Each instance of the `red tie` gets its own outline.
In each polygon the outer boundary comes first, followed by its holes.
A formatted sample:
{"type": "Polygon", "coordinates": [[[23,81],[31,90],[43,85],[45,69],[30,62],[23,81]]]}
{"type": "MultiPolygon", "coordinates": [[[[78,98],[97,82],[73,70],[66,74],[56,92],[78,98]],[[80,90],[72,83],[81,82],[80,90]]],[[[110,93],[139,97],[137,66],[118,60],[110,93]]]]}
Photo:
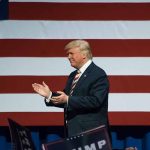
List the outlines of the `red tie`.
{"type": "Polygon", "coordinates": [[[79,69],[76,74],[72,83],[71,90],[70,91],[70,95],[72,95],[74,89],[80,76],[81,71],[80,73],[79,69]]]}

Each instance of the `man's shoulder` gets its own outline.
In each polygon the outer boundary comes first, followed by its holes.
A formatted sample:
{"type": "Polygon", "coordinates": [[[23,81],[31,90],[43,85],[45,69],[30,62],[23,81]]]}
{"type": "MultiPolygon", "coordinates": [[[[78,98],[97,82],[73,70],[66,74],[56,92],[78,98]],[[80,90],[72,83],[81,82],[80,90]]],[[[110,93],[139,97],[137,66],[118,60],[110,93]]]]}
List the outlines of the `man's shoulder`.
{"type": "Polygon", "coordinates": [[[106,75],[106,73],[104,69],[97,65],[93,62],[92,61],[91,66],[88,67],[90,67],[92,71],[102,74],[106,75]]]}
{"type": "Polygon", "coordinates": [[[76,71],[72,71],[69,75],[69,77],[74,76],[75,75],[77,71],[75,70],[76,71]]]}

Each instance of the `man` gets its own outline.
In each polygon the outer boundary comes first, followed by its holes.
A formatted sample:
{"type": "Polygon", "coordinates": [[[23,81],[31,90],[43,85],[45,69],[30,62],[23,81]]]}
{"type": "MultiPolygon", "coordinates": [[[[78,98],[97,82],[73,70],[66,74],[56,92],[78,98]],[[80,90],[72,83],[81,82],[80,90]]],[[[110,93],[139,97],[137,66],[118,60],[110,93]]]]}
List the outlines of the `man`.
{"type": "Polygon", "coordinates": [[[63,91],[57,91],[57,93],[53,93],[45,83],[41,84],[34,83],[33,86],[34,91],[41,95],[45,97],[45,102],[47,106],[65,107],[65,123],[67,131],[68,136],[72,136],[87,130],[97,127],[101,125],[106,125],[107,128],[109,128],[108,117],[108,100],[109,84],[106,73],[92,62],[92,54],[90,46],[88,42],[84,40],[75,40],[68,43],[65,47],[67,54],[69,60],[72,67],[76,68],[77,70],[73,72],[69,75],[68,80],[65,87],[63,91]]]}

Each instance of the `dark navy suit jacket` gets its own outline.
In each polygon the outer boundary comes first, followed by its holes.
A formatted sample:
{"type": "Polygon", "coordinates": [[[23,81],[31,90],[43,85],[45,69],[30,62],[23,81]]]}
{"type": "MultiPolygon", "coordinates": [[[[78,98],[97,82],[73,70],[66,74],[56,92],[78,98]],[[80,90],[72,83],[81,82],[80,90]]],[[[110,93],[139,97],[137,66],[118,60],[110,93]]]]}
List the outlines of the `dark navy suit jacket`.
{"type": "MultiPolygon", "coordinates": [[[[72,136],[87,130],[103,125],[109,126],[108,119],[108,102],[109,84],[107,76],[105,72],[101,68],[97,66],[92,62],[88,68],[87,68],[78,81],[71,96],[69,96],[68,105],[66,106],[65,104],[65,124],[67,121],[67,123],[66,127],[68,132],[68,136],[72,136]]],[[[74,78],[76,74],[76,70],[69,75],[67,83],[65,88],[64,91],[68,96],[69,94],[71,89],[71,85],[74,78]]],[[[46,103],[46,105],[52,105],[47,103],[46,103]]]]}

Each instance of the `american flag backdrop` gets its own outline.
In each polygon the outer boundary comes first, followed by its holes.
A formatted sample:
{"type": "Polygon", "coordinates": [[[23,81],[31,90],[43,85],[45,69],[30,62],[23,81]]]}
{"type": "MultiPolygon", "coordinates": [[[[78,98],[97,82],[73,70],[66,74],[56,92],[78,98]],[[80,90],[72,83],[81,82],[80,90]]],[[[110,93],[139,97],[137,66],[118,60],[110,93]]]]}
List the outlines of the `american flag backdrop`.
{"type": "Polygon", "coordinates": [[[66,43],[74,39],[84,39],[90,42],[93,52],[93,61],[99,66],[105,70],[109,77],[110,84],[109,105],[109,118],[111,125],[150,125],[150,0],[9,0],[9,20],[0,20],[0,125],[7,125],[7,117],[11,118],[25,125],[63,125],[63,110],[55,107],[46,107],[44,103],[44,98],[34,93],[31,85],[35,82],[41,83],[45,81],[53,91],[62,90],[65,85],[68,75],[74,70],[70,65],[66,57],[65,51],[63,49],[66,43]]]}

